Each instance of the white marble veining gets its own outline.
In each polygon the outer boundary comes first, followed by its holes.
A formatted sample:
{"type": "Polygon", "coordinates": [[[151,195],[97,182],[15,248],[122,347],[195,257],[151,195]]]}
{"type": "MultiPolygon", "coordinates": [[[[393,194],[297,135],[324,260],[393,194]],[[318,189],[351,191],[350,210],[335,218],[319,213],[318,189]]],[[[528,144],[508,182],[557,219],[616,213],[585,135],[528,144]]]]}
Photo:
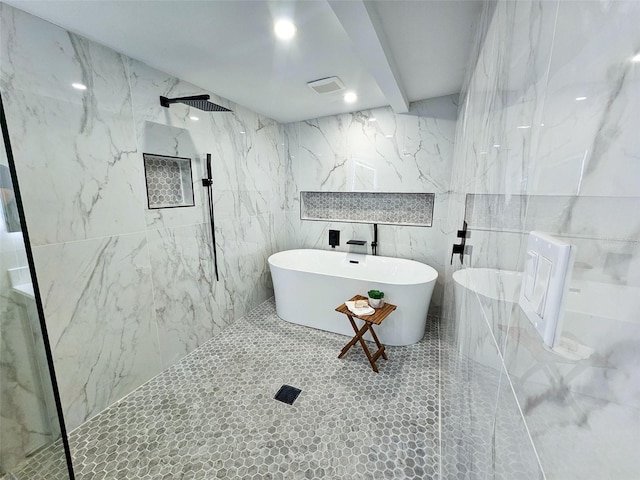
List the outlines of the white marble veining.
{"type": "Polygon", "coordinates": [[[141,233],[100,239],[36,247],[33,251],[52,350],[57,371],[61,397],[68,425],[77,426],[161,371],[160,354],[154,320],[151,274],[146,236],[141,233]]]}
{"type": "MultiPolygon", "coordinates": [[[[138,132],[139,149],[161,150],[169,155],[195,156],[198,168],[194,169],[194,180],[204,176],[204,161],[207,152],[212,155],[212,167],[216,193],[233,195],[234,208],[246,208],[247,212],[235,211],[229,214],[240,215],[254,215],[282,207],[282,201],[277,199],[283,197],[284,169],[281,127],[274,121],[261,116],[238,105],[231,104],[210,92],[212,101],[231,108],[235,112],[227,113],[205,112],[179,104],[172,105],[168,110],[159,104],[159,95],[170,97],[191,95],[203,92],[200,88],[162,73],[132,59],[131,63],[133,104],[138,132]],[[265,204],[267,211],[255,212],[250,204],[265,204]],[[198,116],[198,121],[191,120],[189,116],[198,116]]],[[[194,186],[198,198],[197,180],[194,186]]],[[[223,207],[223,214],[229,211],[223,207]]]]}
{"type": "MultiPolygon", "coordinates": [[[[58,421],[50,417],[47,402],[51,400],[48,380],[45,361],[38,329],[37,315],[34,319],[35,308],[31,308],[34,299],[19,294],[12,290],[8,275],[5,274],[0,277],[0,361],[2,366],[0,373],[0,441],[2,445],[0,452],[0,464],[5,471],[24,461],[28,455],[56,439],[56,430],[52,429],[52,421],[58,421]]],[[[6,266],[11,264],[13,255],[6,253],[0,253],[0,268],[6,272],[6,266]]]]}
{"type": "Polygon", "coordinates": [[[170,365],[272,294],[271,282],[266,267],[266,258],[284,245],[284,229],[273,224],[283,224],[284,180],[284,165],[282,151],[282,129],[277,123],[212,94],[210,100],[233,109],[233,113],[205,112],[175,103],[168,109],[159,105],[159,95],[170,97],[202,93],[202,89],[151,68],[137,61],[130,60],[132,97],[139,149],[144,152],[192,158],[195,207],[146,211],[147,235],[153,273],[155,310],[164,366],[170,365]],[[200,181],[206,174],[206,153],[211,153],[219,279],[217,283],[214,276],[207,194],[200,181]]]}
{"type": "Polygon", "coordinates": [[[215,280],[213,269],[211,240],[206,224],[148,231],[149,245],[149,256],[154,267],[152,271],[154,291],[154,305],[163,361],[163,369],[171,365],[210,338],[234,318],[220,315],[220,310],[224,311],[224,302],[228,300],[228,295],[215,280]]]}
{"type": "MultiPolygon", "coordinates": [[[[47,366],[41,332],[34,300],[22,231],[8,232],[3,211],[4,202],[0,202],[0,386],[0,458],[0,472],[8,471],[26,460],[29,455],[58,438],[60,433],[47,366]]],[[[7,159],[4,147],[0,151],[0,164],[6,169],[7,159]]]]}
{"type": "Polygon", "coordinates": [[[135,137],[133,133],[128,71],[124,56],[15,9],[2,5],[0,64],[6,114],[9,120],[14,157],[23,196],[31,242],[40,245],[140,231],[144,225],[142,210],[130,206],[140,204],[144,197],[143,185],[138,180],[142,166],[137,160],[135,137]],[[71,87],[72,82],[84,83],[87,87],[83,92],[71,87]]]}
{"type": "MultiPolygon", "coordinates": [[[[498,298],[456,290],[455,306],[460,317],[448,328],[466,359],[500,372],[502,383],[512,384],[516,409],[527,426],[521,441],[529,444],[547,478],[578,479],[637,478],[640,468],[634,449],[640,430],[637,399],[640,385],[637,369],[640,347],[637,295],[639,268],[637,204],[640,175],[637,170],[638,84],[635,80],[639,66],[629,61],[637,52],[640,37],[635,26],[640,18],[640,6],[635,2],[497,2],[493,15],[485,15],[485,42],[479,47],[477,64],[468,81],[462,118],[458,125],[449,216],[461,218],[465,193],[493,194],[497,198],[466,214],[471,227],[469,242],[474,248],[467,265],[522,271],[527,231],[539,228],[576,245],[577,257],[563,323],[564,355],[546,349],[517,304],[503,301],[506,291],[498,285],[498,298]],[[586,358],[574,358],[566,352],[578,352],[586,358]]],[[[449,295],[445,301],[449,319],[454,301],[449,295]]],[[[496,418],[506,413],[496,410],[496,418]]],[[[497,445],[492,455],[500,455],[497,445]]]]}
{"type": "MultiPolygon", "coordinates": [[[[342,251],[348,238],[372,239],[371,225],[300,221],[299,191],[376,191],[436,193],[433,228],[380,226],[379,254],[415,259],[435,267],[443,280],[450,277],[449,256],[456,229],[462,224],[466,193],[500,194],[515,209],[516,229],[492,209],[470,219],[482,223],[483,231],[471,230],[469,266],[521,270],[527,231],[543,227],[577,245],[575,275],[588,293],[595,283],[617,302],[609,312],[592,307],[568,309],[562,335],[595,351],[586,361],[571,361],[543,349],[515,306],[470,294],[442,295],[444,283],[438,285],[433,298],[451,322],[457,313],[472,323],[445,323],[441,328],[459,342],[463,362],[477,359],[490,380],[487,385],[457,384],[444,394],[486,411],[463,411],[467,434],[492,441],[482,459],[465,457],[447,423],[443,423],[443,455],[477,474],[508,476],[504,439],[522,443],[532,478],[634,478],[640,470],[633,448],[639,440],[637,355],[640,349],[635,289],[640,287],[638,200],[638,68],[629,58],[637,53],[640,6],[634,2],[500,1],[487,7],[456,130],[457,96],[415,103],[408,115],[395,115],[387,108],[282,125],[211,94],[214,102],[230,107],[234,113],[206,113],[180,105],[160,107],[158,97],[210,93],[2,4],[0,80],[51,341],[68,426],[73,428],[134,389],[273,294],[266,258],[283,248],[327,248],[327,229],[341,229],[342,251]],[[195,207],[147,211],[142,156],[144,152],[192,157],[195,207]],[[220,282],[214,282],[205,192],[200,183],[207,152],[212,153],[220,282]],[[69,87],[76,80],[90,87],[83,93],[69,87]],[[518,202],[519,195],[540,196],[527,203],[518,202]]],[[[0,251],[9,268],[26,265],[26,256],[14,248],[22,239],[8,234],[1,239],[0,251]]]]}
{"type": "Polygon", "coordinates": [[[0,81],[34,255],[68,428],[73,429],[200,345],[273,293],[266,258],[285,246],[285,171],[282,125],[213,94],[6,5],[1,5],[0,81]],[[192,158],[194,207],[147,210],[143,152],[192,158]],[[201,183],[207,152],[212,154],[218,259],[220,282],[214,280],[210,225],[206,193],[201,183]],[[215,102],[233,109],[233,113],[205,112],[177,104],[168,109],[160,105],[158,96],[172,97],[208,93],[215,102]],[[87,85],[85,92],[71,88],[73,81],[87,85]]]}
{"type": "MultiPolygon", "coordinates": [[[[446,211],[457,110],[457,96],[449,96],[412,104],[412,111],[406,115],[395,115],[389,107],[289,124],[285,127],[287,148],[287,237],[290,248],[328,248],[328,229],[341,229],[341,246],[337,249],[347,251],[346,241],[352,238],[365,240],[370,243],[373,234],[371,225],[363,225],[335,222],[300,221],[299,191],[346,191],[418,192],[435,193],[433,227],[379,226],[379,255],[412,259],[426,263],[441,271],[446,250],[446,237],[442,219],[446,216],[446,211]]],[[[441,283],[433,295],[432,313],[440,307],[441,283]]]]}
{"type": "Polygon", "coordinates": [[[603,196],[637,196],[640,171],[637,160],[637,138],[635,126],[640,98],[638,83],[640,64],[630,60],[638,53],[637,4],[632,1],[619,1],[606,5],[595,2],[559,3],[557,23],[560,34],[555,40],[545,101],[544,127],[540,139],[540,159],[536,163],[531,185],[533,191],[548,194],[573,194],[603,196]],[[581,101],[576,101],[576,97],[587,97],[581,101]]]}

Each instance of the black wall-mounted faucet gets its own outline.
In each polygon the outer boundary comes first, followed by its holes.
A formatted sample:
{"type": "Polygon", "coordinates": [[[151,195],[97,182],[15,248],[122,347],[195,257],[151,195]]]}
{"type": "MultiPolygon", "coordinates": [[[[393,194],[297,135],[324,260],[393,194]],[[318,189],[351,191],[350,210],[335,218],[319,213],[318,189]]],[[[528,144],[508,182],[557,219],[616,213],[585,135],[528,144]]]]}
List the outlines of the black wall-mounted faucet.
{"type": "Polygon", "coordinates": [[[340,245],[340,231],[338,230],[329,230],[329,245],[333,248],[340,245]]]}
{"type": "Polygon", "coordinates": [[[371,242],[372,251],[372,255],[376,256],[377,255],[378,237],[378,225],[379,224],[375,223],[373,224],[374,230],[374,238],[372,244],[371,242]]]}
{"type": "Polygon", "coordinates": [[[458,254],[462,265],[464,261],[464,254],[469,252],[466,252],[467,225],[467,221],[463,221],[463,229],[457,231],[457,237],[461,239],[461,244],[454,244],[452,249],[451,260],[450,264],[452,264],[454,255],[458,254]]]}

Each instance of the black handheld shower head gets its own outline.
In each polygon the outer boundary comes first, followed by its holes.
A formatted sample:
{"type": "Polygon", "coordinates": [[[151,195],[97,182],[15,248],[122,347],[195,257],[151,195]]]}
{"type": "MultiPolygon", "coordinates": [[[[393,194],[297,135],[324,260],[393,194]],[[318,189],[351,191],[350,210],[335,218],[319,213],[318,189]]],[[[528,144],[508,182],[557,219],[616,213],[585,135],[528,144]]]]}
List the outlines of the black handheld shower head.
{"type": "Polygon", "coordinates": [[[205,111],[231,112],[233,111],[209,101],[210,95],[205,94],[195,96],[181,97],[170,99],[166,97],[160,96],[160,104],[164,107],[169,108],[172,103],[180,103],[205,111]]]}

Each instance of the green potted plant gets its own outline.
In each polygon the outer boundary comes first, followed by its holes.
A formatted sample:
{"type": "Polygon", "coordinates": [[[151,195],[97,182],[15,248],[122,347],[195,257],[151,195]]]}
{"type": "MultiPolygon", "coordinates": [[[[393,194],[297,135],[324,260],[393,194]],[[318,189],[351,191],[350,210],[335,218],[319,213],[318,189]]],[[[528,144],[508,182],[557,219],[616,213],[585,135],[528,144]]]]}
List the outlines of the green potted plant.
{"type": "Polygon", "coordinates": [[[384,304],[384,292],[377,290],[368,290],[368,300],[370,306],[376,309],[382,307],[384,304]]]}

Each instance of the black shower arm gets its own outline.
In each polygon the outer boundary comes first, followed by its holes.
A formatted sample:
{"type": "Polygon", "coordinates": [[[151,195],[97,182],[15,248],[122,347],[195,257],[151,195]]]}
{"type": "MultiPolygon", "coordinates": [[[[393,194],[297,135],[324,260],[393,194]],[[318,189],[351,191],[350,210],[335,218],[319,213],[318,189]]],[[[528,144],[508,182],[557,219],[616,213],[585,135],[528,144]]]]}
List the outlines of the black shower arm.
{"type": "Polygon", "coordinates": [[[178,103],[182,101],[196,101],[200,100],[202,101],[206,101],[210,99],[210,95],[206,94],[201,95],[183,97],[179,97],[170,99],[164,96],[160,96],[160,102],[162,106],[168,108],[171,104],[178,103]]]}

